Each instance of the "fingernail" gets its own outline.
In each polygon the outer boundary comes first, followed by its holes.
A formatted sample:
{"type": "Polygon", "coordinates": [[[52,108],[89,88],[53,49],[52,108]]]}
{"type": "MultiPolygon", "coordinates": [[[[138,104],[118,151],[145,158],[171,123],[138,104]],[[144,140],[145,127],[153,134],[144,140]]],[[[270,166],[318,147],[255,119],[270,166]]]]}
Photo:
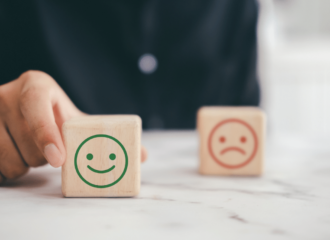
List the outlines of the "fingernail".
{"type": "Polygon", "coordinates": [[[50,144],[48,144],[44,149],[44,154],[47,160],[51,166],[55,167],[59,167],[61,166],[63,161],[62,156],[62,155],[56,146],[52,143],[50,144]]]}

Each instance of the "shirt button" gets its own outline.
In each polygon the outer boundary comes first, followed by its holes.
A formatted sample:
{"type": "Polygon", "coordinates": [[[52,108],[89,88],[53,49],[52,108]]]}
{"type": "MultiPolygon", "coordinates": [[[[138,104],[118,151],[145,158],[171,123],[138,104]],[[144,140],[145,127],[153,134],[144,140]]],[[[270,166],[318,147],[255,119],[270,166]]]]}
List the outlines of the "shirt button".
{"type": "Polygon", "coordinates": [[[146,53],[139,58],[138,63],[139,68],[142,73],[146,74],[150,74],[154,72],[157,68],[157,64],[158,66],[157,60],[154,55],[147,53],[146,53]]]}

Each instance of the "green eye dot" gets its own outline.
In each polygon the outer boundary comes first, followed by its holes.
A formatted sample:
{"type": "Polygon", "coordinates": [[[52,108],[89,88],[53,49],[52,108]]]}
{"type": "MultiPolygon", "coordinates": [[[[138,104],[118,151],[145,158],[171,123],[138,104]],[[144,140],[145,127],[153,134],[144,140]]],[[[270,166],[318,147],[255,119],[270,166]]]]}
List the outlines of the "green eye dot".
{"type": "Polygon", "coordinates": [[[88,153],[86,157],[88,160],[92,160],[93,159],[93,155],[90,153],[89,154],[88,153]]]}
{"type": "Polygon", "coordinates": [[[110,160],[115,160],[116,159],[116,155],[113,153],[109,155],[110,160]]]}

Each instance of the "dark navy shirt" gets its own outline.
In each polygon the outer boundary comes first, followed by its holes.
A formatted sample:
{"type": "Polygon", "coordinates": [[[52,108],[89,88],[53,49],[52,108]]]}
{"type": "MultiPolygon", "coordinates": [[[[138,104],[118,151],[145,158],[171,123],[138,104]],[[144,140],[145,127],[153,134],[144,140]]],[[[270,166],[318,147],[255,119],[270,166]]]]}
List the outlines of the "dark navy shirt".
{"type": "Polygon", "coordinates": [[[103,0],[86,1],[54,0],[24,1],[10,0],[0,2],[0,84],[13,80],[26,70],[33,69],[45,71],[53,77],[81,110],[91,114],[139,114],[142,118],[144,128],[195,128],[196,110],[202,105],[259,105],[259,90],[256,72],[256,29],[258,10],[256,2],[252,0],[122,0],[115,1],[103,0]],[[157,65],[152,65],[152,73],[146,73],[138,64],[145,54],[149,54],[157,65]]]}

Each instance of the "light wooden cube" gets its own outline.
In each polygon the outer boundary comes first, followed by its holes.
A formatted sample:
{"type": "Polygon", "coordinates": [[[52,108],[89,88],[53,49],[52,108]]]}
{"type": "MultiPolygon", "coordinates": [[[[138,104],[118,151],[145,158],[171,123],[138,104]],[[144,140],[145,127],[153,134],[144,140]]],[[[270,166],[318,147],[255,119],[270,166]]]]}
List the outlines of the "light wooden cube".
{"type": "Polygon", "coordinates": [[[133,115],[101,115],[99,116],[87,116],[74,118],[64,123],[62,127],[62,131],[67,154],[66,161],[62,168],[62,192],[65,197],[128,197],[138,195],[140,186],[141,135],[141,120],[139,116],[133,115]]]}
{"type": "Polygon", "coordinates": [[[259,175],[263,172],[265,129],[265,115],[262,110],[256,107],[203,107],[199,109],[197,119],[197,126],[200,138],[200,162],[199,173],[209,175],[259,175]]]}

